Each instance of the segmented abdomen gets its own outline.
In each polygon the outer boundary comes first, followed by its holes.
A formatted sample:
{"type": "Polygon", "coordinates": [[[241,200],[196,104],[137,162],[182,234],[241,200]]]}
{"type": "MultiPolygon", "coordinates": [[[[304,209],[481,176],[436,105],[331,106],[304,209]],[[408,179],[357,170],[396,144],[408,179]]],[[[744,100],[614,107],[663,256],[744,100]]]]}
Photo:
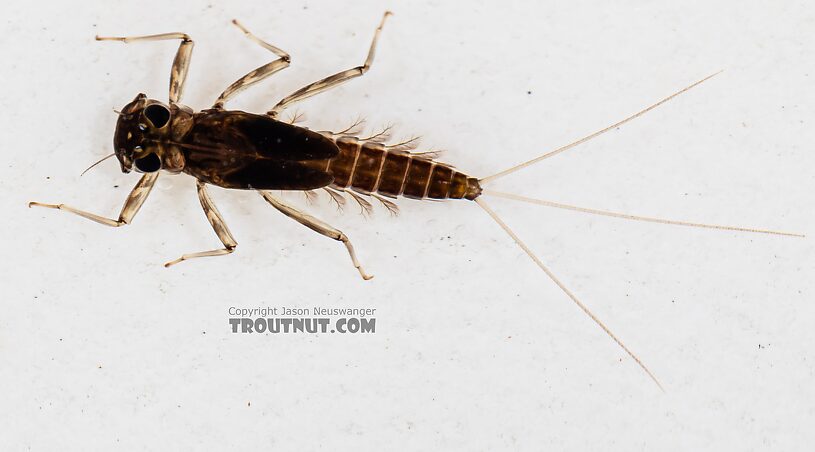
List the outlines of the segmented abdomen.
{"type": "Polygon", "coordinates": [[[333,138],[340,151],[336,157],[315,163],[334,177],[333,187],[347,189],[366,194],[374,193],[393,198],[400,196],[417,199],[474,199],[480,195],[481,189],[477,179],[460,172],[447,165],[422,156],[408,153],[404,151],[389,150],[381,143],[363,142],[353,137],[342,136],[333,138]]]}

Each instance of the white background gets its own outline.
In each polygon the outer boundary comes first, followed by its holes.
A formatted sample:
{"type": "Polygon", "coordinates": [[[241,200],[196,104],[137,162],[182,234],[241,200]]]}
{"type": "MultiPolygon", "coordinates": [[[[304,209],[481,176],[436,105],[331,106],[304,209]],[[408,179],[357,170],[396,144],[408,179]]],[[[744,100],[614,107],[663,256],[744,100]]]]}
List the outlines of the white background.
{"type": "Polygon", "coordinates": [[[0,449],[5,450],[559,450],[808,450],[815,439],[813,240],[626,222],[496,199],[490,202],[565,283],[649,365],[667,389],[664,394],[471,202],[401,202],[402,216],[337,214],[325,198],[310,207],[300,194],[288,198],[347,232],[374,281],[361,281],[341,246],[285,218],[250,192],[211,191],[240,245],[232,256],[192,261],[166,270],[160,264],[181,254],[219,246],[199,207],[191,177],[164,177],[131,226],[113,230],[58,211],[26,208],[27,201],[62,202],[115,218],[137,175],[122,175],[112,159],[79,178],[84,167],[110,152],[116,109],[141,92],[166,100],[169,69],[177,43],[96,43],[93,35],[133,35],[184,30],[197,42],[183,103],[205,109],[230,82],[272,58],[228,23],[234,17],[293,56],[293,66],[241,95],[230,107],[261,112],[303,84],[362,63],[378,19],[386,7],[396,13],[386,25],[373,69],[365,76],[299,105],[312,129],[340,129],[361,114],[374,127],[396,122],[398,136],[423,135],[423,149],[446,149],[445,160],[476,176],[488,175],[601,128],[721,68],[722,74],[627,126],[496,183],[494,188],[575,204],[648,215],[813,233],[815,180],[814,8],[807,2],[478,2],[269,1],[193,3],[142,0],[84,5],[17,1],[4,7],[2,22],[2,154],[2,313],[0,323],[0,449]],[[231,335],[229,306],[376,307],[377,331],[372,335],[231,335]]]}

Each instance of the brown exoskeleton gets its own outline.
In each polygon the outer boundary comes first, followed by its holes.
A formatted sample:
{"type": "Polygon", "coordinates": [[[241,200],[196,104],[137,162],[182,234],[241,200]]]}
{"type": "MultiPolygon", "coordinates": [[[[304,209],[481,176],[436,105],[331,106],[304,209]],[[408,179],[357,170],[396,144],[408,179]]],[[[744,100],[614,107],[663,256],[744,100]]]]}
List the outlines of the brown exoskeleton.
{"type": "Polygon", "coordinates": [[[231,254],[237,244],[207,192],[206,184],[232,189],[255,190],[273,207],[309,228],[344,244],[354,265],[364,279],[372,278],[362,268],[347,236],[341,231],[287,204],[268,190],[302,190],[324,189],[339,203],[344,202],[343,195],[351,196],[367,209],[371,206],[362,196],[375,197],[389,209],[396,211],[396,205],[387,199],[402,196],[418,199],[464,199],[474,201],[490,215],[555,283],[633,359],[659,385],[655,377],[631,351],[566,287],[495,213],[480,196],[484,194],[548,206],[628,219],[680,225],[786,235],[798,235],[773,231],[666,220],[584,208],[482,189],[486,183],[557,154],[628,122],[712,77],[707,77],[608,127],[534,159],[488,177],[476,179],[434,159],[434,154],[410,152],[410,143],[384,145],[379,134],[363,140],[355,137],[350,128],[337,133],[312,131],[277,119],[279,113],[292,104],[366,73],[373,62],[377,41],[385,21],[390,14],[386,12],[377,28],[364,64],[309,84],[286,97],[263,115],[225,109],[224,104],[240,91],[289,66],[290,58],[286,52],[259,39],[237,22],[233,21],[251,40],[275,54],[278,58],[244,75],[225,90],[210,109],[196,112],[180,103],[194,42],[184,32],[132,37],[96,37],[100,40],[128,42],[177,39],[181,41],[172,66],[168,104],[140,94],[120,111],[114,138],[114,153],[125,173],[135,170],[143,175],[126,200],[118,219],[111,219],[63,205],[32,202],[28,205],[64,210],[103,224],[116,227],[129,224],[150,193],[161,171],[188,174],[196,179],[198,196],[206,216],[224,247],[218,249],[187,254],[165,264],[170,266],[193,258],[231,254]]]}

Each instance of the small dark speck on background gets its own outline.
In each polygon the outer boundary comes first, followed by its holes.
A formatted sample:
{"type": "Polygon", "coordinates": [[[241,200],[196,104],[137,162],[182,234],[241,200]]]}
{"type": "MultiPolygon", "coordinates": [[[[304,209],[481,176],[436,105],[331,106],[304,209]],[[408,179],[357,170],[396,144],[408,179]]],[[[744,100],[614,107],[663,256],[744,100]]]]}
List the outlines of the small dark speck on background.
{"type": "Polygon", "coordinates": [[[113,188],[119,188],[119,185],[114,185],[113,188]]]}
{"type": "Polygon", "coordinates": [[[531,95],[532,93],[531,89],[530,91],[529,89],[527,92],[528,95],[531,95]]]}

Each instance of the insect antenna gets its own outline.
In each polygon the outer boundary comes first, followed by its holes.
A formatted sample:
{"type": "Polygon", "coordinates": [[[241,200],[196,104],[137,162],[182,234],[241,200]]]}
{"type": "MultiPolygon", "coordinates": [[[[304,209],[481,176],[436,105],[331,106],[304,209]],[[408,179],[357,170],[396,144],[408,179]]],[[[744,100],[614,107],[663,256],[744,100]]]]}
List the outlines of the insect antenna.
{"type": "Polygon", "coordinates": [[[680,90],[634,114],[618,122],[584,137],[580,139],[535,158],[497,173],[480,179],[479,182],[483,185],[532,165],[553,156],[586,142],[641,116],[648,112],[695,87],[715,76],[723,71],[719,71],[704,78],[680,90]]]}
{"type": "Polygon", "coordinates": [[[637,221],[649,222],[662,224],[686,226],[700,228],[757,233],[804,238],[803,234],[770,230],[763,229],[698,223],[627,214],[597,209],[582,207],[523,196],[486,189],[482,193],[487,195],[550,207],[574,211],[591,214],[637,221]]]}
{"type": "Polygon", "coordinates": [[[655,376],[633,352],[584,304],[569,290],[514,232],[488,205],[483,199],[479,197],[475,201],[516,243],[535,263],[582,311],[586,314],[612,339],[631,357],[660,389],[664,392],[664,388],[655,376]]]}
{"type": "Polygon", "coordinates": [[[113,157],[116,153],[112,153],[108,155],[107,155],[91,165],[82,172],[80,176],[81,177],[88,171],[97,165],[106,160],[109,158],[113,157]]]}

